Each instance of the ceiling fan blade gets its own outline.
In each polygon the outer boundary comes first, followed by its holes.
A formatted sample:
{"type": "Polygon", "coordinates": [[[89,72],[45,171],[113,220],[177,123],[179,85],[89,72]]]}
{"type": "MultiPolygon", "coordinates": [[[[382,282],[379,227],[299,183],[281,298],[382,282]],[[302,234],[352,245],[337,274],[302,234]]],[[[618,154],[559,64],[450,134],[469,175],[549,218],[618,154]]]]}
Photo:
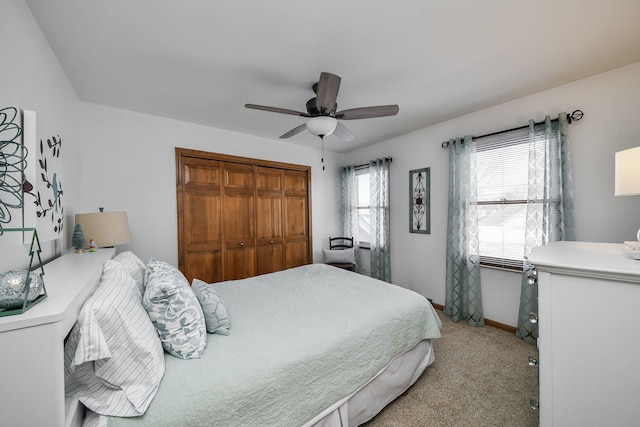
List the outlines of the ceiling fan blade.
{"type": "Polygon", "coordinates": [[[326,72],[322,72],[317,85],[317,100],[316,102],[318,110],[322,113],[327,113],[335,108],[336,102],[341,80],[339,76],[326,72]]]}
{"type": "Polygon", "coordinates": [[[336,128],[333,133],[333,135],[337,136],[337,137],[346,142],[353,141],[351,140],[355,139],[355,134],[354,134],[346,127],[340,123],[338,121],[336,128]]]}
{"type": "Polygon", "coordinates": [[[289,138],[305,130],[306,128],[306,124],[304,123],[292,129],[281,136],[278,138],[284,139],[289,138]]]}
{"type": "Polygon", "coordinates": [[[397,115],[399,111],[399,106],[395,104],[393,105],[388,105],[364,107],[344,110],[340,111],[335,114],[335,118],[345,120],[363,119],[397,115]]]}
{"type": "Polygon", "coordinates": [[[293,110],[276,107],[274,107],[252,104],[245,104],[245,108],[254,109],[272,112],[299,116],[306,117],[311,117],[306,113],[293,110]]]}

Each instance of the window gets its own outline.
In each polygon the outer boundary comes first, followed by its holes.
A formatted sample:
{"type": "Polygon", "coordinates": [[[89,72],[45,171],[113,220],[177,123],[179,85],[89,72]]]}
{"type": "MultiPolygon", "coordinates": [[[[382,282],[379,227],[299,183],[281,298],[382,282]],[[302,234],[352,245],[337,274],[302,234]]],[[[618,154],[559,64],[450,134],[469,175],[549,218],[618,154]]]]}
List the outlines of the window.
{"type": "Polygon", "coordinates": [[[370,216],[370,188],[369,171],[368,167],[356,170],[357,194],[358,229],[356,237],[361,246],[367,247],[371,239],[370,216]]]}
{"type": "Polygon", "coordinates": [[[480,264],[484,266],[521,270],[524,255],[526,215],[527,210],[529,158],[529,129],[525,128],[476,139],[477,152],[476,157],[477,195],[479,236],[480,264]]]}

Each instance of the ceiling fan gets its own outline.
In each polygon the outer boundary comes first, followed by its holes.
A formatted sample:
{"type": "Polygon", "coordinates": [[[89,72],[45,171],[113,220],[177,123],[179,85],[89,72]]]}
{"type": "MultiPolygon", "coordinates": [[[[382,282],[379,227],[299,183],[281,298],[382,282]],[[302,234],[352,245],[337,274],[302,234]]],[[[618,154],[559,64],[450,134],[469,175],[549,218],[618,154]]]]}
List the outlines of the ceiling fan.
{"type": "Polygon", "coordinates": [[[332,73],[322,72],[319,81],[312,86],[313,92],[317,95],[306,102],[306,113],[288,109],[252,104],[245,104],[246,108],[261,110],[309,118],[306,123],[300,125],[283,134],[280,138],[290,138],[306,129],[311,133],[323,139],[327,136],[333,134],[344,141],[351,141],[356,137],[348,128],[337,121],[373,118],[396,115],[400,109],[398,105],[387,105],[363,107],[337,111],[337,105],[336,101],[341,81],[340,77],[332,73]]]}

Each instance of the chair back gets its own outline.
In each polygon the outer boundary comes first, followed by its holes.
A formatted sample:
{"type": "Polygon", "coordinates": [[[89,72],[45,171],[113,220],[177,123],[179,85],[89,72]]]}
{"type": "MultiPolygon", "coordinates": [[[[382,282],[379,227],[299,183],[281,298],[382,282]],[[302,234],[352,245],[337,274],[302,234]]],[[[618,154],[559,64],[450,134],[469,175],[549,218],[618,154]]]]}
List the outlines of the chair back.
{"type": "Polygon", "coordinates": [[[329,248],[333,250],[334,249],[346,249],[353,248],[354,244],[354,237],[329,237],[329,248]]]}

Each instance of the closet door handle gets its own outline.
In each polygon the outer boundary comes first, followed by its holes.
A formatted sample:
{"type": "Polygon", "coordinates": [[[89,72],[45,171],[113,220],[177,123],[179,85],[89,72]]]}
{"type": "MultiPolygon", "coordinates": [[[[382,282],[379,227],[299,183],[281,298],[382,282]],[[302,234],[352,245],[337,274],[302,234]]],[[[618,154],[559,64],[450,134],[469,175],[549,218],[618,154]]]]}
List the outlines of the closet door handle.
{"type": "Polygon", "coordinates": [[[244,247],[245,246],[244,242],[241,242],[239,245],[239,246],[244,247]]]}
{"type": "Polygon", "coordinates": [[[274,240],[270,240],[269,242],[272,246],[274,244],[274,240]]]}

